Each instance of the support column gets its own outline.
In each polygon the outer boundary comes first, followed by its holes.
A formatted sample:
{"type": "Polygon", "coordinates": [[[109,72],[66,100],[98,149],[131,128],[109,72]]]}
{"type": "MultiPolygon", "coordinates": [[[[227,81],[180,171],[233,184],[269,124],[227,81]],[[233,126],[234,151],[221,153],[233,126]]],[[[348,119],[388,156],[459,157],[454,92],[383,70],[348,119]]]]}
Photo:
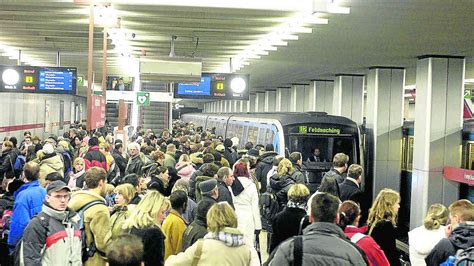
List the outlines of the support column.
{"type": "Polygon", "coordinates": [[[290,87],[278,87],[276,91],[276,112],[289,112],[290,110],[289,106],[290,102],[290,87]]]}
{"type": "MultiPolygon", "coordinates": [[[[374,67],[369,69],[367,84],[367,128],[372,138],[368,161],[373,164],[368,166],[370,170],[367,174],[373,177],[373,200],[377,196],[378,192],[384,188],[390,188],[396,191],[400,191],[401,161],[401,146],[403,119],[405,68],[389,67],[374,67]]],[[[365,188],[370,190],[370,187],[365,188]]]]}
{"type": "Polygon", "coordinates": [[[235,113],[239,112],[239,108],[238,110],[239,104],[238,106],[239,102],[238,100],[233,100],[232,103],[232,108],[233,112],[237,112],[235,113]]]}
{"type": "Polygon", "coordinates": [[[224,102],[223,100],[219,100],[218,104],[219,108],[218,107],[219,112],[218,110],[219,113],[223,113],[225,112],[224,107],[224,102]]]}
{"type": "Polygon", "coordinates": [[[250,112],[250,100],[244,100],[241,102],[241,106],[242,112],[247,113],[245,112],[250,112]]]}
{"type": "Polygon", "coordinates": [[[256,112],[256,108],[255,110],[256,104],[256,93],[250,93],[249,103],[249,107],[248,108],[249,112],[256,112]]]}
{"type": "Polygon", "coordinates": [[[362,75],[338,74],[335,81],[334,85],[333,106],[333,115],[343,116],[353,120],[358,124],[362,124],[363,120],[363,93],[364,83],[365,77],[362,75]]]}
{"type": "Polygon", "coordinates": [[[330,80],[312,80],[310,86],[310,95],[308,97],[313,104],[309,106],[315,111],[320,112],[325,112],[332,115],[333,109],[333,103],[334,85],[334,81],[330,80]]]}
{"type": "Polygon", "coordinates": [[[461,167],[461,154],[460,149],[462,142],[463,110],[463,94],[465,71],[465,57],[443,56],[423,56],[418,58],[416,74],[416,96],[414,137],[413,170],[412,175],[410,229],[422,224],[423,218],[429,206],[434,203],[441,203],[447,206],[459,198],[459,183],[450,181],[443,178],[443,166],[461,167]]]}
{"type": "Polygon", "coordinates": [[[303,112],[304,108],[305,94],[305,88],[306,84],[292,84],[290,98],[290,111],[293,112],[303,112]]]}
{"type": "Polygon", "coordinates": [[[264,112],[275,112],[276,110],[275,111],[276,105],[275,107],[276,99],[276,90],[268,90],[266,91],[265,92],[265,103],[264,112]]]}
{"type": "Polygon", "coordinates": [[[256,92],[256,99],[255,112],[264,112],[265,102],[265,92],[256,92]]]}

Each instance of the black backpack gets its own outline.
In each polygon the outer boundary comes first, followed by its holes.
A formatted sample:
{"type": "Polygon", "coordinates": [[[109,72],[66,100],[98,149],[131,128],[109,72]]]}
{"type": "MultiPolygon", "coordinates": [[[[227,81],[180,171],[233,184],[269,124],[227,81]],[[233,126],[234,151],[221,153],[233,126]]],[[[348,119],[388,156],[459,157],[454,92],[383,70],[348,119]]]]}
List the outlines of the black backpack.
{"type": "Polygon", "coordinates": [[[263,229],[269,231],[267,232],[272,232],[272,222],[276,215],[280,210],[280,205],[277,198],[275,194],[268,191],[260,195],[259,203],[260,207],[261,214],[262,220],[262,225],[263,229]]]}
{"type": "Polygon", "coordinates": [[[470,266],[474,265],[474,247],[472,247],[462,250],[458,250],[456,255],[455,264],[455,265],[464,266],[470,266]]]}
{"type": "Polygon", "coordinates": [[[103,201],[99,200],[97,200],[89,203],[83,206],[83,207],[78,210],[78,214],[80,218],[79,223],[79,228],[81,232],[82,250],[82,261],[83,263],[87,261],[90,257],[94,256],[95,252],[99,252],[98,251],[95,244],[94,236],[92,234],[92,241],[90,245],[88,247],[87,242],[85,229],[84,218],[84,212],[89,208],[95,205],[101,204],[105,205],[103,201]]]}

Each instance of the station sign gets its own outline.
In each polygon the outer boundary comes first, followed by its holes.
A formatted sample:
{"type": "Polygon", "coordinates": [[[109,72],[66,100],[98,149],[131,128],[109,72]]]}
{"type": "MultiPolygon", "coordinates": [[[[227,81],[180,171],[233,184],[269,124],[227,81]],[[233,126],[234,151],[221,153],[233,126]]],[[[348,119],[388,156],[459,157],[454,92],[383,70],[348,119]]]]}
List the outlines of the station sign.
{"type": "Polygon", "coordinates": [[[70,94],[76,94],[77,68],[61,67],[45,67],[23,66],[0,66],[0,92],[31,93],[47,93],[70,94]]]}
{"type": "Polygon", "coordinates": [[[208,73],[203,73],[199,82],[178,83],[174,90],[174,98],[201,99],[214,99],[237,100],[249,100],[249,75],[245,74],[208,73]]]}

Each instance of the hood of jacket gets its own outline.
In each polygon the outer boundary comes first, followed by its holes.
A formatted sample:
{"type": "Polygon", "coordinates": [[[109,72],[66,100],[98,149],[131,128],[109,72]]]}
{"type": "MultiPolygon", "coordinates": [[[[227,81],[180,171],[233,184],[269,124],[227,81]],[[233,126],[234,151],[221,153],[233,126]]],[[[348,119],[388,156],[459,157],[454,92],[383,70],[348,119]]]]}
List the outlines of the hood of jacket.
{"type": "Polygon", "coordinates": [[[78,210],[87,204],[93,201],[98,200],[103,201],[105,205],[106,203],[105,199],[101,196],[97,194],[87,190],[82,190],[74,193],[72,195],[68,205],[71,209],[78,210]]]}
{"type": "Polygon", "coordinates": [[[278,153],[273,151],[269,151],[265,152],[261,155],[260,156],[258,160],[260,161],[264,161],[264,162],[272,164],[273,162],[274,157],[278,155],[278,153]]]}
{"type": "Polygon", "coordinates": [[[272,189],[277,191],[283,189],[283,188],[292,184],[296,182],[289,176],[287,175],[281,177],[276,174],[275,174],[271,177],[270,181],[270,185],[272,189]]]}
{"type": "Polygon", "coordinates": [[[178,171],[178,175],[183,176],[189,177],[195,172],[195,168],[190,164],[183,167],[182,167],[185,163],[178,162],[175,167],[177,169],[182,168],[178,171]]]}
{"type": "Polygon", "coordinates": [[[306,227],[303,231],[303,235],[312,234],[314,233],[319,234],[317,233],[336,235],[340,237],[340,238],[347,239],[347,238],[341,228],[337,225],[333,223],[323,222],[314,222],[306,227]]]}
{"type": "Polygon", "coordinates": [[[440,226],[440,228],[432,230],[428,230],[423,225],[414,229],[408,233],[409,237],[409,243],[412,248],[420,255],[427,256],[438,242],[445,237],[444,226],[440,226]]]}
{"type": "Polygon", "coordinates": [[[471,222],[467,222],[459,224],[459,226],[454,229],[449,239],[456,249],[465,249],[474,246],[474,222],[470,221],[471,222]]]}
{"type": "Polygon", "coordinates": [[[55,154],[55,155],[49,158],[44,159],[40,161],[40,168],[42,165],[46,165],[53,169],[57,171],[62,171],[62,170],[64,166],[63,162],[60,157],[59,155],[55,154]]]}

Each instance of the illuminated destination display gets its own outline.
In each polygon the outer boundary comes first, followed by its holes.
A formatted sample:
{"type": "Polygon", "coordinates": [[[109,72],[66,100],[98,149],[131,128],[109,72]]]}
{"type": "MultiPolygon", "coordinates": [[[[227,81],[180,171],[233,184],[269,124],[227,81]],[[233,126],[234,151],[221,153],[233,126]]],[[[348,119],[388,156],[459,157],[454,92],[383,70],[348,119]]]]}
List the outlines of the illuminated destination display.
{"type": "Polygon", "coordinates": [[[326,128],[307,126],[299,126],[298,129],[299,133],[302,134],[335,134],[339,135],[341,133],[341,129],[335,128],[326,128]]]}
{"type": "Polygon", "coordinates": [[[60,70],[50,69],[41,69],[39,72],[39,90],[58,91],[71,91],[74,89],[75,77],[75,73],[72,71],[68,71],[67,69],[63,70],[59,69],[60,70]]]}

